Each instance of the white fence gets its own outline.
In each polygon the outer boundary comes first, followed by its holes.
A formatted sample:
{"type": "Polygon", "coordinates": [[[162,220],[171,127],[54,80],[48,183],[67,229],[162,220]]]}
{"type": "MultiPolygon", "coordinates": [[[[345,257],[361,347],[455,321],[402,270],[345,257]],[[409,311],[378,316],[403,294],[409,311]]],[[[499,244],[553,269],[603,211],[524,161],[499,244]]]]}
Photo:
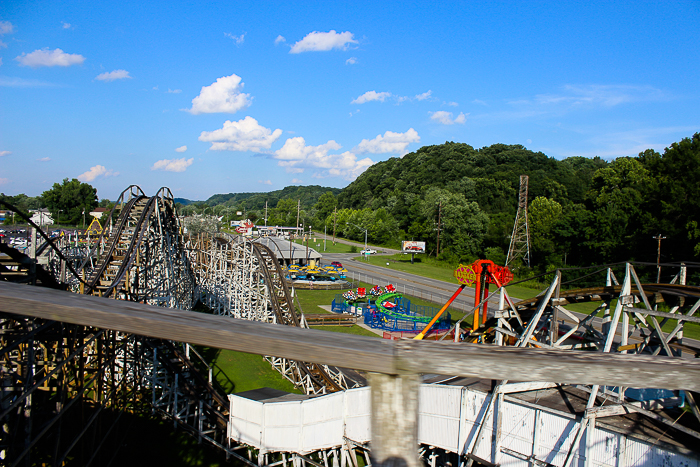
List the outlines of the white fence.
{"type": "MultiPolygon", "coordinates": [[[[254,401],[235,395],[230,395],[229,437],[234,441],[252,446],[264,452],[291,452],[303,454],[343,445],[343,436],[358,443],[370,442],[370,388],[359,388],[301,401],[277,402],[254,401]]],[[[539,407],[507,400],[488,415],[482,439],[474,455],[505,467],[534,465],[534,460],[558,466],[563,464],[576,434],[580,418],[539,407]]],[[[458,453],[470,452],[491,395],[464,387],[423,384],[419,394],[419,443],[458,453]]],[[[575,450],[572,465],[582,467],[609,466],[613,467],[664,466],[700,467],[700,458],[692,454],[669,450],[593,425],[586,430],[575,450]]]]}

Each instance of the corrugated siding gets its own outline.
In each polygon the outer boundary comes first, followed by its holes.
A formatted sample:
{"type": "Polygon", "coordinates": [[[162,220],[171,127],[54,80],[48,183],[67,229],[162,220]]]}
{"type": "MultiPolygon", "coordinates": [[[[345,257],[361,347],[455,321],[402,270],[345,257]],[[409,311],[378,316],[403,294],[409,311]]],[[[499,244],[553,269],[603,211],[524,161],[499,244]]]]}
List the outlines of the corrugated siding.
{"type": "Polygon", "coordinates": [[[261,449],[268,451],[286,451],[301,452],[302,410],[302,401],[291,401],[289,402],[263,403],[264,428],[262,435],[262,444],[261,449]]]}
{"type": "Polygon", "coordinates": [[[419,418],[418,437],[420,443],[431,445],[454,452],[459,451],[459,436],[462,387],[438,385],[421,385],[419,393],[419,418]]]}
{"type": "MultiPolygon", "coordinates": [[[[370,441],[371,411],[370,388],[364,387],[302,401],[263,403],[231,395],[228,433],[233,440],[265,450],[305,453],[342,444],[344,435],[360,443],[370,441]]],[[[489,400],[486,394],[459,387],[435,385],[422,385],[419,394],[419,442],[462,454],[471,447],[479,427],[475,421],[482,418],[489,400]]],[[[533,452],[534,435],[537,431],[538,444],[534,451],[537,459],[556,465],[562,465],[578,428],[578,421],[513,402],[504,402],[501,414],[501,435],[500,446],[528,456],[533,452]]],[[[588,439],[588,466],[593,467],[640,467],[645,466],[682,467],[700,467],[699,459],[678,454],[595,427],[589,435],[584,433],[576,450],[572,466],[585,467],[584,448],[588,439]]],[[[475,455],[492,461],[493,437],[496,430],[493,416],[488,416],[484,436],[475,455]]],[[[504,453],[497,453],[496,461],[504,467],[528,465],[525,461],[504,453]]]]}
{"type": "MultiPolygon", "coordinates": [[[[576,435],[576,431],[578,427],[578,423],[574,420],[547,412],[541,411],[540,418],[538,447],[535,454],[537,458],[546,462],[557,465],[562,465],[565,459],[569,449],[576,435]]],[[[575,466],[578,465],[575,461],[571,464],[575,466]]]]}
{"type": "Polygon", "coordinates": [[[371,437],[371,408],[370,387],[364,387],[344,391],[345,397],[345,407],[344,411],[345,419],[345,436],[357,442],[361,443],[370,441],[371,437]]]}
{"type": "Polygon", "coordinates": [[[228,429],[230,438],[237,442],[259,447],[261,443],[263,416],[262,418],[262,403],[239,397],[233,395],[229,395],[230,407],[229,425],[228,429]]]}
{"type": "MultiPolygon", "coordinates": [[[[504,447],[528,456],[532,454],[532,445],[535,426],[535,411],[530,408],[526,407],[506,401],[501,414],[501,439],[500,446],[504,447]]],[[[506,465],[521,465],[524,461],[508,456],[509,461],[506,465]]]]}
{"type": "Polygon", "coordinates": [[[302,448],[304,452],[311,452],[326,447],[338,445],[340,440],[342,440],[344,424],[343,420],[345,395],[342,391],[328,396],[311,399],[303,402],[302,407],[302,421],[303,425],[302,438],[302,448]]]}

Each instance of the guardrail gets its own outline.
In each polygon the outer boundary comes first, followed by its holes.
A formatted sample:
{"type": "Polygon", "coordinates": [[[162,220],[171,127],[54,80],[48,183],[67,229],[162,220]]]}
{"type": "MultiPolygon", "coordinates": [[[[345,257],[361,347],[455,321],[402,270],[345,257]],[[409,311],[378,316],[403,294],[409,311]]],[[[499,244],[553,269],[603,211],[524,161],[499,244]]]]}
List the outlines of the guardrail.
{"type": "Polygon", "coordinates": [[[601,384],[613,386],[649,387],[696,390],[700,385],[700,362],[666,357],[505,347],[447,342],[397,341],[282,326],[123,301],[77,295],[66,292],[10,283],[0,283],[0,312],[10,313],[114,330],[175,341],[368,371],[372,395],[372,447],[373,465],[397,465],[418,466],[417,451],[417,394],[420,373],[428,373],[520,381],[547,381],[572,384],[601,384]]]}

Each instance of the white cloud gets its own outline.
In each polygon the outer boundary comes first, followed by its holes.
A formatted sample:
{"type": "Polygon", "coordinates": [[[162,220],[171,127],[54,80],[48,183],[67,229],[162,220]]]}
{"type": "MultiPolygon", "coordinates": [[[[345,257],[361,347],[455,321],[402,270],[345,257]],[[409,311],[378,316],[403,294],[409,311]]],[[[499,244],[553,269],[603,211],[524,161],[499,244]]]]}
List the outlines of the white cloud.
{"type": "Polygon", "coordinates": [[[109,82],[121,79],[132,79],[128,71],[122,69],[118,69],[110,72],[105,72],[98,75],[95,79],[97,80],[109,82]]]}
{"type": "Polygon", "coordinates": [[[92,167],[87,171],[77,177],[79,181],[86,182],[90,182],[94,180],[100,176],[106,177],[111,176],[116,176],[120,174],[112,170],[108,169],[101,165],[97,165],[92,167]]]}
{"type": "Polygon", "coordinates": [[[284,133],[281,129],[277,129],[273,132],[269,129],[260,125],[255,118],[248,116],[239,121],[226,121],[221,129],[209,132],[203,131],[199,137],[199,141],[212,142],[210,150],[249,151],[260,151],[264,149],[269,149],[274,142],[284,133]]]}
{"type": "Polygon", "coordinates": [[[267,179],[269,180],[259,180],[258,183],[268,185],[272,185],[272,184],[271,180],[267,179]]]}
{"type": "Polygon", "coordinates": [[[445,105],[453,107],[456,107],[460,105],[456,102],[447,102],[445,105]]]}
{"type": "Polygon", "coordinates": [[[336,142],[331,140],[320,146],[307,146],[303,137],[288,138],[283,147],[274,153],[274,158],[278,160],[278,165],[286,168],[288,173],[301,173],[306,169],[314,169],[314,178],[322,178],[330,176],[338,176],[351,181],[374,163],[371,159],[367,158],[358,161],[356,155],[348,151],[338,154],[329,154],[330,151],[336,151],[342,147],[336,142]]]}
{"type": "Polygon", "coordinates": [[[0,35],[3,35],[10,34],[14,33],[14,26],[11,22],[7,21],[0,21],[0,35]]]}
{"type": "Polygon", "coordinates": [[[351,101],[351,104],[363,104],[367,102],[374,101],[379,101],[383,102],[392,95],[390,92],[381,92],[377,93],[376,91],[369,91],[351,101]]]}
{"type": "Polygon", "coordinates": [[[352,65],[357,63],[358,59],[355,57],[351,57],[347,59],[345,63],[348,65],[352,65]]]}
{"type": "Polygon", "coordinates": [[[173,172],[184,172],[193,162],[195,158],[186,159],[182,158],[180,159],[165,159],[157,161],[151,168],[151,170],[157,170],[173,172]]]}
{"type": "Polygon", "coordinates": [[[411,127],[406,133],[399,133],[386,131],[384,135],[379,135],[375,138],[371,140],[363,139],[357,147],[357,152],[362,153],[371,153],[375,154],[390,153],[398,153],[403,155],[407,152],[406,147],[411,143],[419,142],[420,138],[417,132],[411,127]]]}
{"type": "Polygon", "coordinates": [[[61,22],[63,29],[69,29],[71,28],[71,24],[69,23],[63,22],[63,21],[61,22]]]}
{"type": "Polygon", "coordinates": [[[463,124],[466,122],[466,118],[468,114],[460,113],[454,120],[452,112],[442,111],[437,111],[435,112],[429,112],[431,120],[433,120],[445,125],[459,124],[463,124]]]}
{"type": "Polygon", "coordinates": [[[337,33],[334,29],[326,33],[315,31],[310,33],[301,40],[295,43],[289,52],[294,54],[298,53],[312,51],[328,51],[334,49],[339,49],[346,50],[349,44],[358,43],[353,38],[353,34],[347,31],[342,33],[337,33]]]}
{"type": "Polygon", "coordinates": [[[286,40],[282,35],[278,35],[274,42],[275,44],[276,45],[286,42],[286,40]]]}
{"type": "Polygon", "coordinates": [[[0,151],[0,157],[2,157],[7,156],[12,154],[12,152],[11,151],[3,150],[4,151],[0,151]]]}
{"type": "Polygon", "coordinates": [[[169,89],[165,92],[169,93],[178,94],[182,92],[182,90],[180,89],[175,89],[173,90],[169,89]]]}
{"type": "Polygon", "coordinates": [[[43,162],[47,162],[51,160],[51,158],[49,157],[44,157],[36,160],[39,160],[37,161],[43,162]]]}
{"type": "Polygon", "coordinates": [[[208,86],[203,86],[199,95],[192,100],[192,108],[186,110],[193,114],[210,113],[235,113],[251,104],[250,95],[240,92],[244,86],[239,76],[233,74],[229,76],[218,78],[215,83],[208,86]]]}
{"type": "Polygon", "coordinates": [[[562,94],[543,94],[535,96],[535,103],[543,105],[562,104],[573,106],[590,105],[597,105],[610,107],[625,103],[643,101],[652,101],[664,99],[664,92],[651,86],[621,85],[564,85],[562,94]]]}
{"type": "Polygon", "coordinates": [[[61,66],[65,67],[74,65],[81,64],[86,60],[84,56],[77,54],[68,54],[58,48],[50,52],[47,47],[28,54],[24,53],[14,59],[19,62],[21,66],[28,66],[32,68],[36,68],[44,66],[48,67],[57,66],[61,66]]]}
{"type": "Polygon", "coordinates": [[[0,76],[0,86],[3,87],[53,87],[57,85],[47,82],[34,79],[27,79],[16,77],[12,77],[0,76]]]}
{"type": "Polygon", "coordinates": [[[488,106],[488,105],[485,101],[478,99],[476,99],[471,102],[479,105],[488,106]]]}
{"type": "Polygon", "coordinates": [[[239,36],[234,35],[230,33],[224,33],[225,36],[230,38],[234,41],[236,45],[239,45],[243,43],[245,39],[245,33],[239,36]]]}
{"type": "Polygon", "coordinates": [[[425,100],[431,97],[432,92],[433,91],[429,90],[427,92],[420,94],[416,95],[415,98],[415,99],[420,101],[425,100]]]}
{"type": "Polygon", "coordinates": [[[175,151],[181,153],[186,151],[188,146],[184,145],[183,146],[176,148],[175,151]]]}
{"type": "Polygon", "coordinates": [[[297,184],[301,184],[304,182],[300,179],[294,178],[291,180],[291,183],[297,184]]]}

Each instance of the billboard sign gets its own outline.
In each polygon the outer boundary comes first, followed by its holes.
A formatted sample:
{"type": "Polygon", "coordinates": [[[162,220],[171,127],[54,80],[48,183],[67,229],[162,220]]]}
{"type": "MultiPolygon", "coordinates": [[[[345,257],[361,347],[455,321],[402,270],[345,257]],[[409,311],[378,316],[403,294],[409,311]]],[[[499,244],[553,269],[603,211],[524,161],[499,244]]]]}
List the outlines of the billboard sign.
{"type": "Polygon", "coordinates": [[[425,253],[425,242],[419,241],[402,241],[402,252],[407,253],[425,253]]]}

